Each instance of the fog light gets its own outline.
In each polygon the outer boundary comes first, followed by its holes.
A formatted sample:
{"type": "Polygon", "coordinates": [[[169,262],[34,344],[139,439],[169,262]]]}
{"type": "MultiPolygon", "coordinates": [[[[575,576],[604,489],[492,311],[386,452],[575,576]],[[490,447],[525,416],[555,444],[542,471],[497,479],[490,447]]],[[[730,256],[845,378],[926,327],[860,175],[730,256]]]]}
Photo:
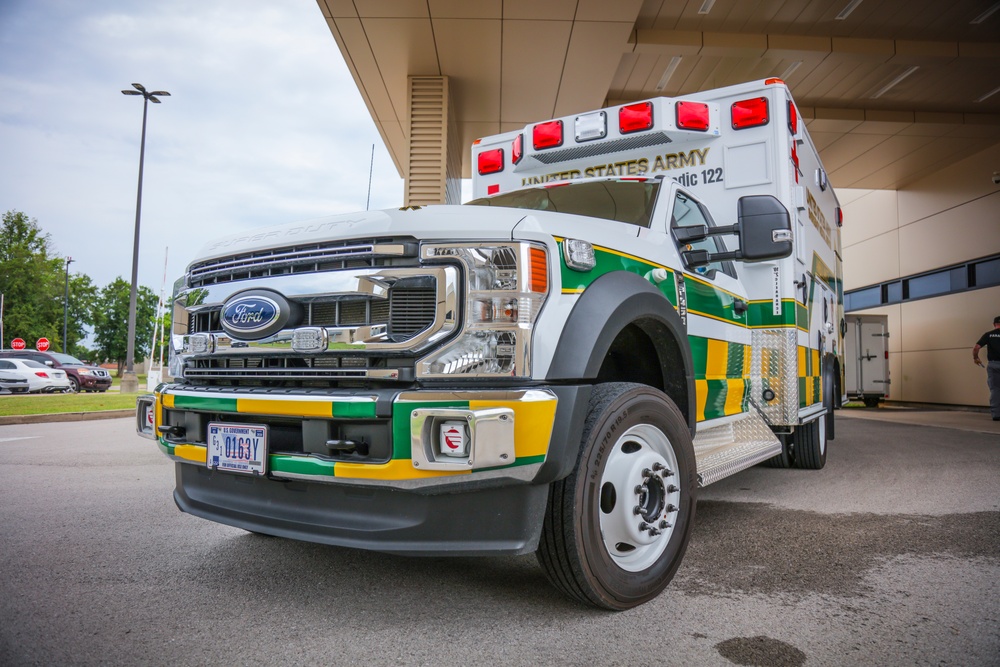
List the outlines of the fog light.
{"type": "Polygon", "coordinates": [[[469,439],[465,422],[453,421],[445,421],[440,424],[439,433],[439,450],[441,454],[452,457],[463,458],[467,458],[469,449],[469,439]]]}
{"type": "Polygon", "coordinates": [[[307,353],[319,352],[326,351],[328,347],[328,334],[326,329],[321,327],[305,327],[298,328],[293,331],[291,344],[293,351],[307,353]]]}
{"type": "Polygon", "coordinates": [[[214,346],[212,337],[208,334],[195,334],[188,337],[188,344],[189,352],[193,354],[204,354],[212,352],[214,346]]]}

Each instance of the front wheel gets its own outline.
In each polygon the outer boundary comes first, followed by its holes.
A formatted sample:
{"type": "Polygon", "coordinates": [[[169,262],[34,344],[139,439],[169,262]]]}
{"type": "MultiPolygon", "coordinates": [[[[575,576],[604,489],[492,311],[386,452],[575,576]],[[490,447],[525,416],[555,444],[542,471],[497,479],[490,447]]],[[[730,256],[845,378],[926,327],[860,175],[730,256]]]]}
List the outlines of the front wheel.
{"type": "Polygon", "coordinates": [[[673,577],[687,548],[695,512],[697,479],[693,447],[687,425],[676,405],[664,393],[645,385],[621,383],[597,384],[592,395],[577,465],[568,477],[552,484],[541,542],[537,556],[550,582],[569,596],[590,605],[615,610],[629,609],[651,599],[661,592],[673,577]]]}
{"type": "Polygon", "coordinates": [[[70,379],[70,386],[69,391],[76,393],[80,391],[80,385],[78,380],[70,375],[69,381],[70,379]]]}

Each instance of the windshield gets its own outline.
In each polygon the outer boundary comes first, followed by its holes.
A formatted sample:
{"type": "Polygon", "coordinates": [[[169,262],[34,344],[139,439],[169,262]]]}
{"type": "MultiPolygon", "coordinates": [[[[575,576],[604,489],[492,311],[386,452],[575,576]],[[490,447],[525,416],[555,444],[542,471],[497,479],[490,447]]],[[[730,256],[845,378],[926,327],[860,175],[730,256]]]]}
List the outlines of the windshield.
{"type": "Polygon", "coordinates": [[[602,180],[576,183],[570,182],[521,190],[470,201],[465,205],[504,207],[565,213],[601,218],[649,228],[660,181],[632,181],[602,180]]]}
{"type": "Polygon", "coordinates": [[[70,355],[62,353],[54,352],[49,352],[49,354],[55,358],[60,364],[83,365],[85,363],[70,355]]]}

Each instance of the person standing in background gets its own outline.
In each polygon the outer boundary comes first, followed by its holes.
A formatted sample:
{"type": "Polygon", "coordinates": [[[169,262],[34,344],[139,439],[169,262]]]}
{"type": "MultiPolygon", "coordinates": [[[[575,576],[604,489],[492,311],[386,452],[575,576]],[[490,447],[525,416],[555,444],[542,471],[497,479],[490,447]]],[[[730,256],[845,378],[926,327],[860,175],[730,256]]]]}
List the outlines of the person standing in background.
{"type": "Polygon", "coordinates": [[[979,352],[984,346],[987,350],[987,381],[990,392],[990,408],[993,421],[1000,421],[1000,316],[996,316],[993,321],[994,329],[983,334],[972,350],[974,362],[980,366],[984,365],[979,356],[979,352]]]}

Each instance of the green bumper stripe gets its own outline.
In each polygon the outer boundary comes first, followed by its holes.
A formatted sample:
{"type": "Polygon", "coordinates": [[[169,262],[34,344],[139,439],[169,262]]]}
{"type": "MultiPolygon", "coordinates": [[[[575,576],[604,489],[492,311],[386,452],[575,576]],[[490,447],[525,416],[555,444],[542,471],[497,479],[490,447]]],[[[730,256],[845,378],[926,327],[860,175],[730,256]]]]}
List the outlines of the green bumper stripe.
{"type": "Polygon", "coordinates": [[[278,455],[271,455],[269,461],[271,471],[279,473],[334,477],[334,462],[305,457],[278,455]]]}
{"type": "Polygon", "coordinates": [[[197,397],[181,395],[173,395],[174,407],[178,409],[184,408],[188,409],[206,411],[233,412],[237,412],[237,399],[233,398],[197,397]]]}
{"type": "Polygon", "coordinates": [[[372,401],[359,401],[339,402],[335,401],[332,405],[332,416],[335,418],[345,418],[372,419],[376,418],[376,404],[372,401]]]}

